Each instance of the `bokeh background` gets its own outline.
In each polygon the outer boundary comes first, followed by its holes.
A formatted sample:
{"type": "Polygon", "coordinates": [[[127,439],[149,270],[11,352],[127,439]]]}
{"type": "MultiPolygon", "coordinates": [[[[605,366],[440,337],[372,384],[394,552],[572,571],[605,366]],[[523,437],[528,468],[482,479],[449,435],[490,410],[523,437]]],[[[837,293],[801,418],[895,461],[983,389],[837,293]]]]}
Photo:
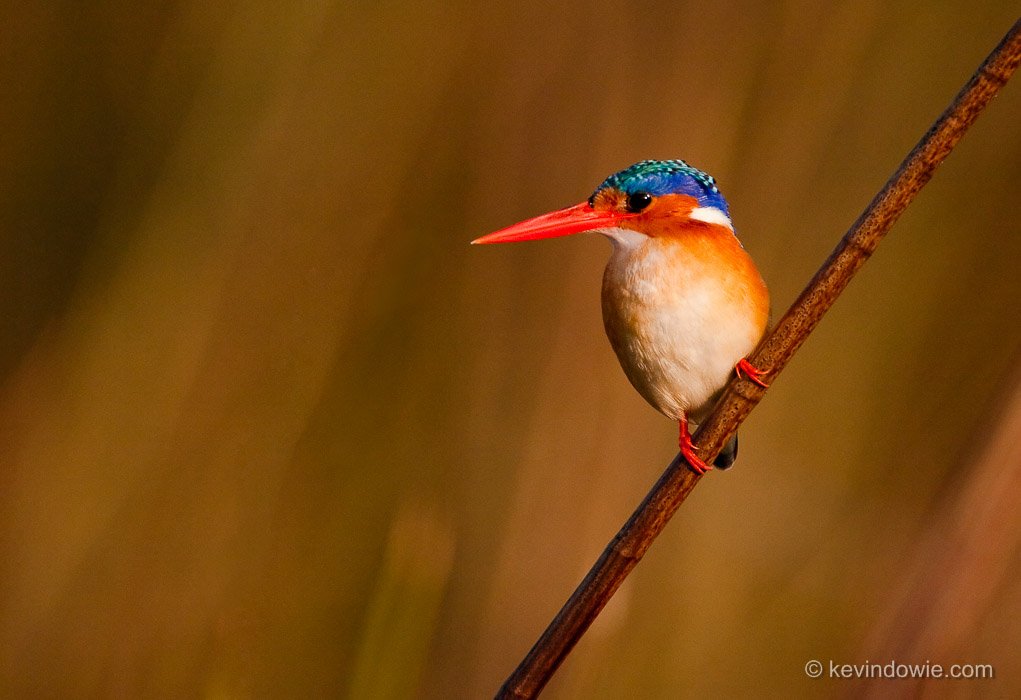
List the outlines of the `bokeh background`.
{"type": "MultiPolygon", "coordinates": [[[[0,676],[4,697],[488,697],[499,686],[675,453],[675,428],[630,389],[602,333],[597,289],[609,246],[597,236],[475,249],[467,241],[519,219],[583,200],[605,175],[642,158],[684,158],[718,176],[742,238],[771,286],[775,316],[783,312],[854,218],[1016,18],[1016,2],[945,2],[217,3],[172,0],[152,3],[7,3],[0,25],[0,676]]],[[[1011,84],[973,128],[744,426],[738,467],[704,480],[548,688],[548,698],[830,695],[856,691],[850,682],[805,678],[806,660],[995,664],[996,680],[930,683],[922,690],[944,696],[1021,693],[1021,453],[1021,322],[1021,84],[1011,84]]],[[[878,693],[918,690],[901,680],[871,687],[878,693]]]]}

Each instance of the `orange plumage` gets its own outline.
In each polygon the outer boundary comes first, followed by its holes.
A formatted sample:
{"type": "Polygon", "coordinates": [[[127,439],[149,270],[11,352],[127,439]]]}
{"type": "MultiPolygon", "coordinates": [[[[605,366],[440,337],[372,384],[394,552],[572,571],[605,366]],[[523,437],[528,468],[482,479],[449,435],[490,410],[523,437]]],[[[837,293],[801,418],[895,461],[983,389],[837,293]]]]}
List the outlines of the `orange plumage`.
{"type": "MultiPolygon", "coordinates": [[[[516,224],[473,242],[484,243],[537,239],[589,231],[598,231],[610,239],[614,247],[603,277],[602,306],[606,334],[630,382],[651,405],[680,424],[680,448],[693,468],[701,474],[709,468],[693,451],[686,421],[702,419],[738,365],[749,374],[752,380],[764,386],[758,371],[743,360],[760,342],[768,323],[769,303],[767,288],[754,264],[734,234],[728,208],[713,179],[682,161],[643,161],[609,177],[585,203],[516,224]]],[[[717,461],[719,466],[729,466],[736,454],[736,440],[717,461]]]]}

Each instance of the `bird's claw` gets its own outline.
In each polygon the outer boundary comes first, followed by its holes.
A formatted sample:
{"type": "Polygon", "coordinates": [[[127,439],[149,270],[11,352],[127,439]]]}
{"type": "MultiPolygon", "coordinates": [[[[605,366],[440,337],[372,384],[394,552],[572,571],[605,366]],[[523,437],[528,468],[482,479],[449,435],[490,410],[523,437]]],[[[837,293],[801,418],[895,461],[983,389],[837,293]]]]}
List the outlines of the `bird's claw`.
{"type": "Polygon", "coordinates": [[[749,362],[746,358],[742,358],[735,366],[735,372],[739,378],[745,378],[763,388],[768,388],[769,384],[762,379],[766,372],[757,368],[749,362]]]}
{"type": "Polygon", "coordinates": [[[693,471],[700,476],[705,474],[713,468],[699,457],[694,448],[688,429],[686,418],[682,418],[679,422],[679,446],[681,453],[693,471]]]}

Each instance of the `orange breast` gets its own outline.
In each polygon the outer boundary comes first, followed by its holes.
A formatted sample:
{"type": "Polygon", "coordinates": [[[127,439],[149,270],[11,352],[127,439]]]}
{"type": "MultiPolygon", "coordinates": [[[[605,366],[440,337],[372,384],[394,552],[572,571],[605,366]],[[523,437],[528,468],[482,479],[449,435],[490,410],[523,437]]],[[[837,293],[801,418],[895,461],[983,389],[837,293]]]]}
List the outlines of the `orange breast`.
{"type": "Polygon", "coordinates": [[[682,415],[697,416],[727,382],[737,361],[752,351],[764,334],[769,312],[768,291],[756,267],[731,231],[724,226],[689,221],[682,224],[663,225],[650,236],[631,240],[630,244],[614,239],[614,250],[603,278],[603,315],[607,334],[629,380],[654,407],[675,420],[682,415]]]}

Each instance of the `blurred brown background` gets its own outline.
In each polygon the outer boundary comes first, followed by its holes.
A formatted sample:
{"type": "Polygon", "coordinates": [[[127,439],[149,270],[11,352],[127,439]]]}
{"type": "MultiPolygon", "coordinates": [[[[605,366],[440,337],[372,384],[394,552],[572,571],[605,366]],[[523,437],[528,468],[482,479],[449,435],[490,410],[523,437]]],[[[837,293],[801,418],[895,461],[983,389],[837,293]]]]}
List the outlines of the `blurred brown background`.
{"type": "MultiPolygon", "coordinates": [[[[605,175],[642,158],[684,158],[718,176],[743,240],[771,285],[776,315],[788,305],[853,219],[1015,19],[1016,2],[490,3],[203,3],[7,4],[0,29],[0,680],[4,697],[486,697],[494,692],[675,453],[675,428],[630,389],[603,335],[597,294],[608,245],[597,237],[470,249],[471,238],[537,213],[583,200],[605,175]]],[[[1018,415],[1021,279],[1021,84],[1011,84],[973,128],[747,423],[737,469],[706,478],[549,687],[549,698],[830,695],[849,690],[849,682],[805,678],[806,660],[994,663],[997,680],[929,684],[938,696],[1021,693],[1018,415]]]]}

